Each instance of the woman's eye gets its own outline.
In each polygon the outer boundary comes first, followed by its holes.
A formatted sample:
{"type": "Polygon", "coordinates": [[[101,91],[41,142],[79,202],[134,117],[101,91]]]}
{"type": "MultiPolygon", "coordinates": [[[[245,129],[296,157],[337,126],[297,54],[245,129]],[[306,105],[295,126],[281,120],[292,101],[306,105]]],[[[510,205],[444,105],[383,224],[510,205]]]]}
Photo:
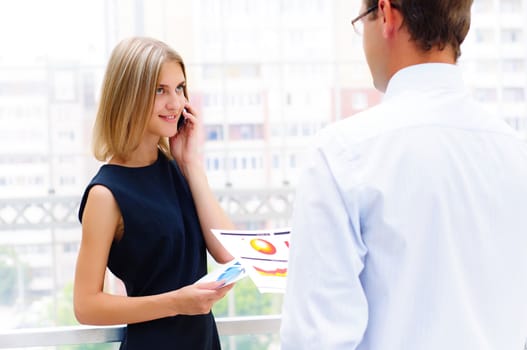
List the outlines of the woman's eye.
{"type": "Polygon", "coordinates": [[[176,88],[176,92],[179,94],[183,93],[184,91],[184,85],[180,85],[176,88]]]}
{"type": "Polygon", "coordinates": [[[156,90],[156,95],[159,95],[164,93],[164,88],[162,87],[158,87],[156,90]]]}

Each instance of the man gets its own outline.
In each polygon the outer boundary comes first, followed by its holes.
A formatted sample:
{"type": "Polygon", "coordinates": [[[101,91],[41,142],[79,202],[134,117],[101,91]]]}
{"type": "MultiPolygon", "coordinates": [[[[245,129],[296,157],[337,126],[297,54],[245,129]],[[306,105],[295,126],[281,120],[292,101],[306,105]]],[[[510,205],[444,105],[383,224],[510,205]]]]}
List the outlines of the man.
{"type": "Polygon", "coordinates": [[[300,180],[295,204],[287,290],[284,302],[281,334],[282,350],[385,350],[442,350],[449,349],[478,350],[523,350],[527,335],[527,145],[499,118],[491,116],[468,96],[456,63],[462,43],[469,29],[472,0],[363,0],[361,15],[352,23],[363,26],[363,46],[375,87],[385,93],[382,104],[323,129],[315,140],[300,180]]]}

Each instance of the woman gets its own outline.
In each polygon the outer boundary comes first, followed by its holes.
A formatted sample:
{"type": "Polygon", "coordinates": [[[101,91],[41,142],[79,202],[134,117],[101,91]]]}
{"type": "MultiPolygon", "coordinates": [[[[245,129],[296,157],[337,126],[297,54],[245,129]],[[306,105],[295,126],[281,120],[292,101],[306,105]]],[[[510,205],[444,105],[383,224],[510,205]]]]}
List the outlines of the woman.
{"type": "Polygon", "coordinates": [[[231,228],[232,224],[219,205],[208,184],[198,151],[202,126],[193,107],[188,102],[185,67],[179,54],[162,42],[148,38],[130,38],[119,43],[112,52],[103,83],[102,94],[94,129],[94,154],[97,159],[105,162],[88,186],[82,198],[79,215],[82,226],[82,238],[76,269],[74,292],[74,306],[77,319],[84,324],[104,325],[129,324],[120,349],[219,349],[220,345],[214,319],[210,311],[213,304],[224,296],[232,286],[223,287],[221,282],[194,284],[206,271],[206,250],[219,263],[229,262],[233,258],[212,235],[210,228],[231,228]],[[127,296],[109,295],[103,289],[106,266],[125,283],[127,296]],[[185,118],[178,132],[178,116],[185,118]]]}

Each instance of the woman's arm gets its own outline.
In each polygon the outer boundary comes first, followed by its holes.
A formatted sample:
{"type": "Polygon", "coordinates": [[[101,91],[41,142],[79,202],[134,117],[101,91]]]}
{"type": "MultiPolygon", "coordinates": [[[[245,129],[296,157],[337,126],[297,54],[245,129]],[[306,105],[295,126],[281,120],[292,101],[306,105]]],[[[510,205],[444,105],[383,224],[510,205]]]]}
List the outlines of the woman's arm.
{"type": "Polygon", "coordinates": [[[216,238],[212,233],[210,229],[233,229],[234,225],[226,214],[209,186],[204,170],[201,164],[196,164],[192,165],[188,164],[184,170],[190,187],[197,211],[204,238],[209,252],[218,263],[225,263],[231,261],[233,257],[216,238]]]}
{"type": "Polygon", "coordinates": [[[188,112],[183,112],[186,119],[185,127],[174,136],[170,138],[171,153],[176,160],[182,171],[190,187],[197,211],[201,227],[208,251],[218,263],[225,263],[230,261],[234,258],[213,235],[210,229],[233,229],[234,225],[221,206],[210,187],[202,164],[200,152],[201,132],[202,126],[200,121],[196,116],[195,110],[187,103],[185,107],[188,112]]]}
{"type": "Polygon", "coordinates": [[[80,249],[77,261],[74,286],[74,311],[79,322],[84,324],[103,325],[126,324],[146,321],[181,314],[204,314],[209,312],[213,304],[224,296],[230,288],[225,287],[217,289],[221,283],[216,282],[197,285],[192,285],[173,291],[156,295],[140,297],[134,297],[111,295],[103,291],[104,278],[110,249],[121,215],[112,193],[106,187],[95,185],[90,191],[83,215],[82,226],[82,237],[80,249]]]}

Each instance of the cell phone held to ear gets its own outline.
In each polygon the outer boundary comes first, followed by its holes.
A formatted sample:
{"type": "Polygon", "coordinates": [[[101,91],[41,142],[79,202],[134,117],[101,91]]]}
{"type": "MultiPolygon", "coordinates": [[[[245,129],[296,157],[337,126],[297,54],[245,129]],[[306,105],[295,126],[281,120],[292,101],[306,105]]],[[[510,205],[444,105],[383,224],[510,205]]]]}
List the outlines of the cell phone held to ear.
{"type": "MultiPolygon", "coordinates": [[[[184,126],[186,122],[186,118],[184,117],[183,113],[182,113],[179,118],[177,124],[177,131],[179,132],[184,126]]],[[[186,109],[183,110],[186,111],[186,109]]]]}

